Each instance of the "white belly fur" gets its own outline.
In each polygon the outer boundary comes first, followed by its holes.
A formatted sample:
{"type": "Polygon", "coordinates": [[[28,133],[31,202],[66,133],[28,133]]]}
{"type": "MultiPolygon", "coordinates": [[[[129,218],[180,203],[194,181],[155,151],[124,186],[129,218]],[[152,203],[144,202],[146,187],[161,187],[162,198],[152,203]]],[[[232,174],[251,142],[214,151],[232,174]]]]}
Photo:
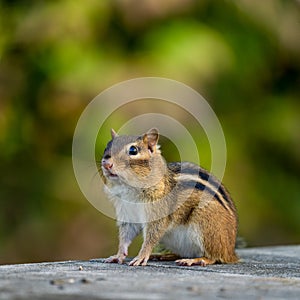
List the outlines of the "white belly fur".
{"type": "Polygon", "coordinates": [[[136,223],[145,223],[147,219],[146,218],[144,210],[144,206],[140,204],[135,191],[130,189],[125,185],[116,185],[110,188],[106,187],[105,191],[109,196],[115,208],[116,213],[116,217],[119,222],[136,223]]]}
{"type": "Polygon", "coordinates": [[[201,233],[199,233],[199,229],[194,225],[178,225],[180,226],[173,227],[169,230],[166,233],[161,240],[161,244],[162,242],[168,250],[170,250],[176,254],[180,255],[182,257],[189,257],[193,258],[198,257],[202,257],[204,252],[203,249],[204,249],[202,240],[201,233]]]}

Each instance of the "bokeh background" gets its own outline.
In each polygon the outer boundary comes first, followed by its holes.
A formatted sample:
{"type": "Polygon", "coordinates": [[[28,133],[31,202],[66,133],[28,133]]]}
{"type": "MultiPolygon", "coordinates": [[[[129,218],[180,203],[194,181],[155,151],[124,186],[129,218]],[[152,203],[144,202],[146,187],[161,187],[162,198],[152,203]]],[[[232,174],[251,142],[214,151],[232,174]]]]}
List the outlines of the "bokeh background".
{"type": "MultiPolygon", "coordinates": [[[[120,81],[142,76],[159,76],[178,80],[194,88],[208,100],[222,124],[227,142],[228,158],[224,180],[238,207],[240,223],[239,235],[245,238],[249,246],[300,243],[300,19],[300,2],[295,0],[283,1],[237,0],[146,0],[26,1],[0,1],[0,190],[0,263],[9,263],[104,257],[115,252],[117,245],[117,232],[115,221],[98,212],[81,194],[73,173],[71,153],[73,133],[78,119],[85,107],[98,93],[120,81]]],[[[120,111],[123,122],[139,112],[139,107],[131,106],[120,111]]],[[[171,146],[163,153],[170,162],[174,157],[171,146]]],[[[140,239],[132,246],[131,255],[135,254],[140,239]]],[[[117,130],[122,124],[118,115],[115,119],[117,130]]],[[[197,131],[191,126],[191,133],[197,138],[197,131]]],[[[108,134],[101,142],[105,144],[108,134]]],[[[197,144],[201,149],[201,139],[197,144]]],[[[145,107],[151,110],[151,104],[145,107]]]]}

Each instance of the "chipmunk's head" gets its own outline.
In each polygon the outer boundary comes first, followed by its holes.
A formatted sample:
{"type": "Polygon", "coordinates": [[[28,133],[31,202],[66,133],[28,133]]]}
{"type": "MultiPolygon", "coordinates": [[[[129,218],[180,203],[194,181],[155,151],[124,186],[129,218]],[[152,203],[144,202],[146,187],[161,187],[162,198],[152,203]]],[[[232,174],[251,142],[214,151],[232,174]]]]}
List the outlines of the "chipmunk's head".
{"type": "Polygon", "coordinates": [[[160,153],[158,142],[159,136],[157,129],[153,128],[146,133],[140,136],[136,136],[118,135],[112,128],[111,132],[112,140],[108,142],[101,162],[103,174],[107,179],[116,183],[121,182],[131,185],[141,187],[145,184],[151,186],[157,182],[158,176],[161,180],[162,172],[165,172],[165,163],[160,153]]]}

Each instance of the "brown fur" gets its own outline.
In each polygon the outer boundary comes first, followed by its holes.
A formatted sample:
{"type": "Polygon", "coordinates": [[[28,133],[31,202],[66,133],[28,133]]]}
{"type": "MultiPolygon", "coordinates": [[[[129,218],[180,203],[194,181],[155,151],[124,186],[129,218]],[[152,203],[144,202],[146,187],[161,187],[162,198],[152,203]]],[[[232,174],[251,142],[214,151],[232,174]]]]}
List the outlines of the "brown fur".
{"type": "MultiPolygon", "coordinates": [[[[127,250],[132,240],[143,230],[144,241],[138,256],[131,261],[129,265],[145,265],[150,257],[153,248],[161,239],[165,239],[168,234],[172,236],[174,230],[175,234],[181,234],[179,230],[185,230],[192,235],[196,232],[198,237],[195,242],[199,243],[199,250],[193,243],[193,239],[185,240],[185,234],[179,235],[179,242],[187,241],[187,253],[199,252],[199,257],[193,257],[177,260],[178,265],[205,265],[215,263],[234,263],[239,260],[235,252],[235,246],[237,230],[237,213],[233,202],[229,194],[222,185],[215,187],[217,180],[213,177],[213,183],[204,180],[208,173],[195,165],[188,163],[166,164],[157,147],[158,134],[157,130],[153,129],[141,137],[119,137],[114,131],[112,135],[116,145],[107,148],[103,159],[103,166],[111,165],[110,169],[102,167],[106,183],[110,190],[115,185],[126,185],[134,197],[133,202],[144,203],[156,203],[151,208],[145,210],[146,218],[146,223],[140,224],[129,222],[119,222],[119,250],[117,255],[108,258],[106,262],[123,262],[127,254],[127,250]],[[127,149],[134,144],[139,150],[139,154],[135,156],[129,155],[122,149],[127,149]],[[117,174],[122,180],[118,181],[110,180],[109,173],[117,174]],[[203,178],[197,177],[195,171],[203,172],[203,178]],[[185,196],[190,192],[189,198],[185,196]],[[182,179],[178,176],[183,175],[182,179]]],[[[173,250],[176,254],[176,242],[168,237],[167,241],[173,245],[173,250]]],[[[177,252],[184,252],[185,245],[179,244],[177,252]]]]}

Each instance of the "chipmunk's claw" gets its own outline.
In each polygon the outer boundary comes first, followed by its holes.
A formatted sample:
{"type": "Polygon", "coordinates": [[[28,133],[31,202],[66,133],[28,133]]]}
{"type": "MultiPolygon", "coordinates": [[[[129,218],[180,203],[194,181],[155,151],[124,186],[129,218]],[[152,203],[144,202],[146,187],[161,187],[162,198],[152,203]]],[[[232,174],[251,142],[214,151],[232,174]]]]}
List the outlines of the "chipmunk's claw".
{"type": "Polygon", "coordinates": [[[184,266],[188,266],[199,265],[203,267],[210,265],[215,263],[215,260],[212,260],[205,257],[199,257],[201,258],[184,259],[180,259],[175,261],[177,265],[184,266]]]}
{"type": "Polygon", "coordinates": [[[140,257],[138,256],[134,258],[129,264],[129,266],[146,266],[147,264],[147,260],[148,262],[149,257],[140,257]]]}
{"type": "Polygon", "coordinates": [[[112,256],[111,256],[104,260],[105,263],[116,263],[123,264],[125,259],[125,256],[123,255],[114,255],[112,256]]]}

